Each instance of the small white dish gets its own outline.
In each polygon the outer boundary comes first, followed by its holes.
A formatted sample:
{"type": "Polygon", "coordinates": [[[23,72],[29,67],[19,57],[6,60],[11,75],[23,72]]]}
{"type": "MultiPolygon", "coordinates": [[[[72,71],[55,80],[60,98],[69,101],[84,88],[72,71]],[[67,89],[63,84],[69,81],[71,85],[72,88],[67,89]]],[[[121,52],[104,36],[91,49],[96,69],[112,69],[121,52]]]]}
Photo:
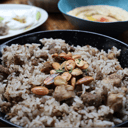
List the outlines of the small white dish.
{"type": "Polygon", "coordinates": [[[0,40],[3,39],[10,38],[8,37],[13,37],[13,36],[21,34],[36,28],[37,27],[41,25],[46,21],[48,17],[48,13],[43,9],[33,6],[20,4],[1,4],[0,7],[0,18],[1,16],[4,20],[2,21],[3,23],[6,22],[10,29],[9,30],[8,34],[3,36],[0,36],[0,40]],[[18,21],[12,19],[16,17],[14,16],[18,16],[23,18],[24,16],[26,20],[26,23],[23,24],[18,21]],[[9,23],[8,21],[9,19],[9,23]]]}

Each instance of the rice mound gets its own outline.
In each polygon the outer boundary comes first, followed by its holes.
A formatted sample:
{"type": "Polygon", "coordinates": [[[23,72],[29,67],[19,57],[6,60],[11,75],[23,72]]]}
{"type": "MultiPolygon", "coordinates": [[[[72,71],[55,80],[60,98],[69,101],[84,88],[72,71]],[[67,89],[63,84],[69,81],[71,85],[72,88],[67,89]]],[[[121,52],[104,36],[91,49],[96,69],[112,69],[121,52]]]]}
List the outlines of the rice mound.
{"type": "Polygon", "coordinates": [[[37,127],[41,128],[46,127],[108,127],[113,126],[116,124],[121,123],[128,119],[128,91],[121,88],[124,87],[127,89],[128,77],[128,69],[126,68],[122,69],[120,64],[117,58],[120,54],[121,50],[118,50],[115,46],[111,50],[109,49],[107,53],[103,50],[100,51],[96,48],[88,45],[80,47],[79,45],[75,46],[71,46],[65,43],[65,41],[61,39],[51,39],[53,38],[47,39],[45,38],[40,40],[44,46],[40,48],[41,44],[30,44],[20,45],[16,44],[3,48],[2,55],[1,60],[2,58],[2,65],[8,67],[11,73],[4,80],[2,75],[0,75],[0,111],[6,113],[6,118],[9,119],[13,123],[27,128],[32,127],[37,127]],[[89,76],[91,76],[95,79],[88,85],[82,85],[82,92],[83,94],[90,89],[90,93],[93,94],[98,91],[102,92],[104,87],[106,87],[108,91],[108,94],[115,93],[115,94],[120,93],[119,97],[123,98],[122,99],[122,108],[119,112],[115,112],[111,107],[104,104],[100,105],[97,109],[94,104],[94,106],[86,106],[80,107],[84,104],[82,99],[77,94],[73,99],[72,103],[70,105],[66,102],[60,103],[62,102],[57,101],[52,96],[48,95],[44,96],[40,96],[36,95],[31,92],[31,88],[39,85],[43,86],[43,80],[49,75],[40,71],[43,65],[47,61],[53,61],[53,58],[51,57],[52,53],[49,53],[49,48],[51,44],[55,44],[54,48],[59,49],[63,52],[65,52],[62,46],[65,46],[67,50],[74,48],[74,52],[70,52],[74,55],[77,54],[81,55],[83,59],[87,61],[89,65],[88,70],[89,76]],[[113,86],[109,84],[104,84],[103,79],[115,72],[121,76],[122,80],[119,86],[113,86]],[[18,55],[19,59],[20,59],[20,63],[23,62],[22,65],[14,63],[14,56],[18,55]],[[40,54],[45,52],[48,56],[48,59],[39,58],[40,54]],[[38,64],[35,66],[32,64],[34,59],[38,59],[38,64]],[[107,56],[111,53],[115,54],[113,58],[107,56]]]}

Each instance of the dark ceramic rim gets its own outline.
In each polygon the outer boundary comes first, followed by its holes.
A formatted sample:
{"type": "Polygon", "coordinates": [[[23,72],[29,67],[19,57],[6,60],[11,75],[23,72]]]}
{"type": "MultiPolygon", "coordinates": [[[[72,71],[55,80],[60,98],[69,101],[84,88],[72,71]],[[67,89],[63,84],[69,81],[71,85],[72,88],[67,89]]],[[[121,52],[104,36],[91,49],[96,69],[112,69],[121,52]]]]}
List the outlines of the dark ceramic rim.
{"type": "MultiPolygon", "coordinates": [[[[109,36],[102,34],[88,31],[76,30],[49,30],[47,31],[43,31],[35,32],[23,35],[19,36],[9,40],[10,41],[7,41],[4,43],[0,45],[1,46],[6,45],[6,44],[11,42],[17,39],[25,37],[36,34],[44,33],[57,32],[78,32],[79,34],[79,32],[91,34],[95,35],[100,36],[111,39],[112,40],[116,41],[126,46],[127,48],[128,46],[128,44],[125,43],[119,40],[109,36]]],[[[12,126],[10,127],[15,127],[22,128],[22,127],[12,123],[9,121],[1,117],[0,116],[0,121],[7,125],[12,126]]],[[[128,123],[128,119],[127,121],[125,121],[122,123],[118,124],[112,127],[114,128],[115,127],[119,127],[128,123]]]]}
{"type": "MultiPolygon", "coordinates": [[[[58,2],[58,8],[62,14],[63,13],[65,15],[66,15],[79,20],[84,21],[95,23],[100,24],[112,24],[123,23],[128,22],[128,21],[124,21],[110,22],[101,22],[88,20],[80,18],[70,15],[63,11],[62,11],[60,3],[63,1],[61,0],[58,2]]],[[[75,8],[74,7],[74,9],[75,9],[75,8]]]]}

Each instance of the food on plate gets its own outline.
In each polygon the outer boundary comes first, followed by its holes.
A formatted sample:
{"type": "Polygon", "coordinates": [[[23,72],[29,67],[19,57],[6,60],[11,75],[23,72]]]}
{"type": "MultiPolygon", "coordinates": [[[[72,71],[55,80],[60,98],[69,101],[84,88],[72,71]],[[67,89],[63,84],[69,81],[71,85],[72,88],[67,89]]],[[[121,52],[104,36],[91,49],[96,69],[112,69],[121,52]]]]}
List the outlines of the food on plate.
{"type": "Polygon", "coordinates": [[[78,7],[68,12],[69,15],[76,16],[76,17],[88,20],[99,22],[112,22],[123,21],[127,21],[128,19],[128,13],[127,11],[122,9],[122,8],[112,6],[104,5],[92,5],[90,6],[86,6],[78,7]]]}
{"type": "Polygon", "coordinates": [[[37,23],[38,21],[41,17],[41,15],[39,11],[37,10],[39,9],[32,8],[31,9],[27,9],[17,10],[14,9],[10,11],[5,12],[2,14],[0,14],[1,17],[3,17],[3,21],[1,22],[6,23],[7,23],[7,24],[11,30],[16,30],[25,28],[29,26],[31,26],[37,23]]]}
{"type": "Polygon", "coordinates": [[[25,17],[21,18],[18,16],[17,16],[13,18],[12,19],[17,21],[21,23],[26,23],[26,21],[25,17]]]}
{"type": "Polygon", "coordinates": [[[23,45],[13,44],[10,46],[6,46],[2,51],[2,56],[1,58],[2,62],[0,66],[0,111],[6,114],[6,118],[11,120],[9,121],[20,126],[29,128],[32,127],[110,127],[123,122],[128,119],[128,68],[122,68],[117,58],[120,54],[121,50],[113,46],[109,51],[99,50],[98,49],[89,45],[81,46],[71,46],[61,39],[48,39],[44,38],[40,40],[43,45],[41,48],[41,44],[27,44],[23,45]]]}
{"type": "Polygon", "coordinates": [[[17,9],[8,10],[4,11],[6,10],[0,10],[0,36],[8,35],[10,33],[19,33],[19,31],[24,31],[32,26],[36,25],[39,21],[41,17],[41,14],[39,10],[32,7],[33,8],[27,9],[21,9],[17,10],[17,9]]]}
{"type": "Polygon", "coordinates": [[[0,22],[0,36],[3,36],[8,34],[9,28],[5,23],[0,22]]]}

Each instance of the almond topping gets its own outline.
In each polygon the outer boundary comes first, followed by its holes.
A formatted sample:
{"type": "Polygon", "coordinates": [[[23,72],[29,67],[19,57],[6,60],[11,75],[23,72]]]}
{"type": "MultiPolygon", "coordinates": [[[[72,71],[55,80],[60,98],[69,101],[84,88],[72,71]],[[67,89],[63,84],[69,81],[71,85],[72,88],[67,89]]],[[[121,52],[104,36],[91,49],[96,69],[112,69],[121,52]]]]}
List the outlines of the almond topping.
{"type": "Polygon", "coordinates": [[[38,86],[39,87],[35,87],[30,90],[35,94],[40,95],[46,95],[50,92],[49,91],[46,87],[38,86]]]}

